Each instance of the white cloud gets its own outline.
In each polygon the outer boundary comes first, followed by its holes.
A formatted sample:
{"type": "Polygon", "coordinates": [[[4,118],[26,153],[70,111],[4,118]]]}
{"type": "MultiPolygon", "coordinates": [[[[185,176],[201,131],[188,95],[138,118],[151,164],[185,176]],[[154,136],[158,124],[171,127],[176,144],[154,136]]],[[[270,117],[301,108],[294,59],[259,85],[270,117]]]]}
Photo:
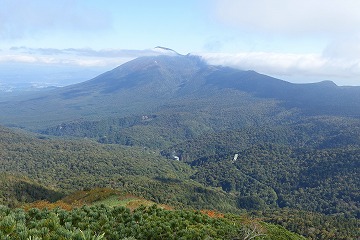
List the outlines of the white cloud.
{"type": "Polygon", "coordinates": [[[89,48],[69,48],[65,49],[47,48],[36,48],[18,47],[14,47],[10,49],[12,50],[31,54],[52,55],[70,55],[88,57],[112,58],[118,58],[116,57],[125,58],[133,58],[141,56],[150,55],[157,55],[160,54],[152,49],[139,50],[121,49],[106,49],[96,50],[89,48]]]}
{"type": "Polygon", "coordinates": [[[332,80],[341,85],[360,85],[360,1],[355,0],[252,0],[214,0],[214,12],[217,20],[226,25],[230,26],[243,36],[244,41],[262,41],[254,52],[241,50],[239,54],[228,54],[216,53],[203,55],[210,63],[231,66],[243,69],[250,69],[288,80],[295,79],[299,82],[332,80]],[[276,40],[275,49],[266,49],[266,41],[276,40]],[[264,37],[259,40],[259,36],[264,37]]]}
{"type": "MultiPolygon", "coordinates": [[[[327,80],[333,80],[339,85],[360,85],[360,59],[351,55],[351,51],[348,55],[339,55],[336,51],[336,47],[330,48],[322,54],[296,54],[272,52],[240,52],[235,54],[229,53],[195,53],[211,64],[229,66],[245,70],[254,70],[259,72],[293,82],[309,82],[327,80]]],[[[7,62],[22,63],[40,64],[70,66],[87,68],[98,67],[103,67],[110,69],[138,57],[145,56],[153,56],[162,54],[152,49],[139,50],[119,49],[105,49],[101,50],[87,49],[70,49],[40,48],[14,47],[8,50],[3,49],[0,53],[0,63],[9,63],[7,62]]],[[[338,43],[333,46],[340,46],[338,43]]],[[[344,43],[345,48],[348,44],[344,43]]],[[[343,53],[342,49],[338,50],[343,53]]]]}
{"type": "Polygon", "coordinates": [[[245,70],[254,70],[266,74],[284,79],[289,81],[294,80],[298,82],[307,82],[327,80],[332,80],[340,85],[360,85],[360,78],[357,77],[360,75],[360,59],[350,61],[342,59],[331,59],[321,55],[322,54],[288,54],[278,53],[256,52],[251,52],[249,53],[226,54],[222,53],[201,53],[202,58],[211,64],[229,66],[245,70]]]}
{"type": "Polygon", "coordinates": [[[313,35],[336,36],[339,34],[352,34],[360,32],[360,16],[359,12],[360,6],[360,1],[355,0],[289,0],[215,0],[216,16],[224,23],[233,25],[245,30],[252,31],[267,32],[273,34],[282,34],[299,35],[308,34],[313,35]]]}
{"type": "Polygon", "coordinates": [[[53,56],[41,55],[27,54],[21,53],[15,54],[4,54],[0,55],[0,63],[11,63],[9,62],[18,63],[26,63],[39,64],[62,65],[75,66],[90,67],[94,67],[105,66],[114,67],[130,60],[132,58],[124,57],[110,58],[88,57],[84,56],[64,55],[53,56]]]}
{"type": "Polygon", "coordinates": [[[45,48],[12,47],[8,50],[3,50],[0,54],[0,63],[13,62],[31,63],[52,64],[70,65],[88,67],[95,66],[93,67],[104,66],[114,67],[138,57],[145,56],[154,56],[164,54],[155,49],[136,50],[124,49],[106,49],[96,50],[88,48],[82,49],[71,48],[67,49],[45,48]]]}

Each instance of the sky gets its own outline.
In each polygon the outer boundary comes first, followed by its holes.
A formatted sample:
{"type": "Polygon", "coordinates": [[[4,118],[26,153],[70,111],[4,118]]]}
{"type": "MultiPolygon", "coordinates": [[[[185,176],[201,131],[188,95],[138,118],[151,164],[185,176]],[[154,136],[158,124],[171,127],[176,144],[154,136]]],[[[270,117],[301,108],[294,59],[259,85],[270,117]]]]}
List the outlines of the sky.
{"type": "Polygon", "coordinates": [[[356,0],[192,0],[61,0],[54,1],[44,0],[0,0],[0,84],[15,82],[32,82],[64,85],[89,79],[134,58],[154,54],[152,50],[156,45],[171,48],[180,53],[198,55],[211,64],[230,66],[245,70],[252,70],[295,83],[304,83],[330,80],[339,85],[360,85],[360,1],[356,0]]]}

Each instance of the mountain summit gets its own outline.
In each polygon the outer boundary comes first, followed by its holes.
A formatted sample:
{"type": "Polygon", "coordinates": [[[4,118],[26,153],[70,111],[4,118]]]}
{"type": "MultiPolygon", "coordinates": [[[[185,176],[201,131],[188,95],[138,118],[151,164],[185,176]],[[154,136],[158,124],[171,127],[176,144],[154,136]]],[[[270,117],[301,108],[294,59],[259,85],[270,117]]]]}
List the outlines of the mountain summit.
{"type": "Polygon", "coordinates": [[[153,49],[154,51],[159,53],[163,55],[173,56],[182,55],[180,54],[174,50],[170,48],[159,46],[158,46],[153,49]]]}

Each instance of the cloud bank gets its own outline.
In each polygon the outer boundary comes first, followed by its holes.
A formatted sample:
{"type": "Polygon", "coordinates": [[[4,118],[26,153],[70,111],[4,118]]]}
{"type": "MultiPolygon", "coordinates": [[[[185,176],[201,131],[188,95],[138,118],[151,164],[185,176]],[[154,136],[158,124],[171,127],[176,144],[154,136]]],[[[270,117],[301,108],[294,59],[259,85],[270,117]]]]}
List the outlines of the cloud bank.
{"type": "Polygon", "coordinates": [[[287,54],[279,53],[257,52],[251,52],[247,53],[228,54],[224,53],[200,53],[203,59],[211,64],[235,67],[244,70],[254,70],[264,74],[281,78],[285,80],[294,81],[300,83],[327,80],[332,80],[339,85],[360,85],[360,59],[356,60],[351,60],[338,58],[336,59],[326,57],[320,54],[287,54]]]}
{"type": "Polygon", "coordinates": [[[61,49],[51,48],[39,48],[17,47],[13,47],[7,50],[1,50],[0,59],[0,63],[8,63],[10,62],[40,64],[53,64],[70,65],[86,67],[114,67],[138,57],[147,56],[154,56],[164,54],[156,49],[133,50],[129,49],[106,49],[96,50],[89,48],[82,48],[78,49],[74,48],[61,49]]]}
{"type": "MultiPolygon", "coordinates": [[[[339,43],[334,48],[330,47],[321,54],[295,54],[271,52],[254,52],[226,53],[213,53],[205,52],[192,54],[201,56],[207,62],[214,65],[220,65],[233,67],[245,70],[254,70],[258,72],[293,82],[310,82],[326,80],[333,80],[339,85],[360,85],[360,59],[355,57],[358,55],[352,56],[353,52],[344,55],[344,50],[338,49],[339,43]]],[[[125,49],[108,49],[96,50],[88,48],[80,49],[71,48],[65,49],[14,47],[8,50],[2,50],[0,56],[0,63],[15,63],[34,64],[38,64],[70,66],[82,68],[105,68],[110,69],[138,57],[145,56],[154,56],[164,54],[154,49],[137,50],[125,49]]]]}
{"type": "Polygon", "coordinates": [[[305,52],[298,54],[303,46],[299,46],[299,51],[296,51],[296,46],[289,48],[285,46],[277,52],[256,50],[252,52],[243,52],[231,54],[217,53],[211,53],[203,54],[204,59],[214,64],[227,65],[243,69],[250,69],[271,75],[286,78],[295,78],[299,81],[305,82],[309,79],[323,80],[330,79],[341,85],[360,85],[360,16],[358,12],[360,8],[360,1],[354,0],[304,0],[300,1],[296,0],[213,0],[214,5],[213,12],[217,21],[236,30],[237,34],[242,33],[247,41],[258,40],[259,36],[263,36],[264,40],[269,39],[275,39],[280,43],[296,42],[309,44],[312,53],[305,52]],[[320,47],[314,52],[313,45],[320,47]]]}

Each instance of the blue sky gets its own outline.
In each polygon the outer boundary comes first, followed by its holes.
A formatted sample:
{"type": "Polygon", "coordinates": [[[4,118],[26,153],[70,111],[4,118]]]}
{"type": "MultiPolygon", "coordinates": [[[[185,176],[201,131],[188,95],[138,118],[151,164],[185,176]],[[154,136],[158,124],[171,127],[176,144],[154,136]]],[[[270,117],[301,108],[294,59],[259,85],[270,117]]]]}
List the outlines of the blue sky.
{"type": "Polygon", "coordinates": [[[211,0],[62,0],[55,1],[42,0],[0,0],[0,83],[12,81],[51,81],[64,84],[84,80],[139,56],[153,54],[151,49],[159,45],[171,48],[183,54],[191,53],[199,55],[212,64],[226,65],[246,70],[250,69],[293,82],[310,82],[326,80],[332,80],[339,85],[360,85],[360,13],[360,1],[356,0],[211,0]],[[71,74],[77,77],[71,80],[71,74]]]}

